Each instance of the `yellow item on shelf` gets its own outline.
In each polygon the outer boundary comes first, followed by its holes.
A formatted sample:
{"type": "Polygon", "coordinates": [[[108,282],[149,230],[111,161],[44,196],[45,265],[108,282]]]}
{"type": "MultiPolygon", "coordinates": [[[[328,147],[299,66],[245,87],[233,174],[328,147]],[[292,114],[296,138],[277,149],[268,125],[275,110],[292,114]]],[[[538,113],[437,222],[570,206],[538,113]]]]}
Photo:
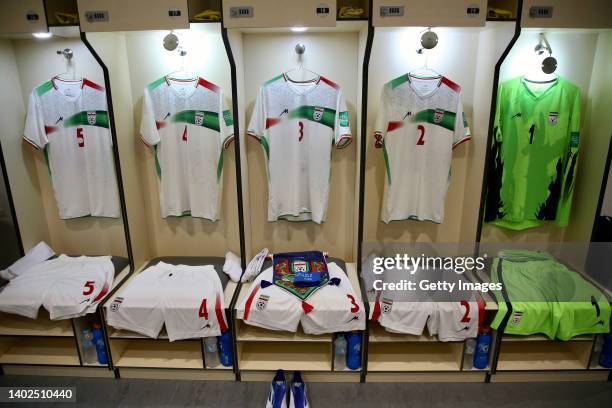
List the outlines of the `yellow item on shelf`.
{"type": "Polygon", "coordinates": [[[78,15],[76,14],[67,13],[59,12],[55,12],[54,15],[60,24],[65,25],[74,24],[78,24],[79,20],[78,15]]]}
{"type": "Polygon", "coordinates": [[[488,16],[489,18],[502,19],[509,19],[513,18],[513,16],[512,12],[507,10],[490,7],[488,9],[488,16]]]}
{"type": "Polygon", "coordinates": [[[364,9],[355,7],[348,6],[344,6],[339,9],[338,13],[338,17],[341,18],[359,18],[363,16],[364,16],[364,9]]]}
{"type": "Polygon", "coordinates": [[[220,11],[212,10],[205,10],[193,16],[194,21],[195,20],[212,21],[220,21],[221,19],[221,15],[220,11]]]}

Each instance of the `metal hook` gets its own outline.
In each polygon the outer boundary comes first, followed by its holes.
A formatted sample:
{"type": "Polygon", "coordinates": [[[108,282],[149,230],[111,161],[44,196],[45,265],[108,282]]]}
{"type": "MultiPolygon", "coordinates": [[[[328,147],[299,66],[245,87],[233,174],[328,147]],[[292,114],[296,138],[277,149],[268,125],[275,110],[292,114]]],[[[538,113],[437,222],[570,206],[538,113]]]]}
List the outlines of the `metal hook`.
{"type": "Polygon", "coordinates": [[[300,56],[304,54],[306,48],[304,44],[298,43],[295,47],[295,52],[300,56]]]}
{"type": "Polygon", "coordinates": [[[58,50],[55,52],[59,55],[63,55],[67,60],[71,60],[73,56],[73,52],[70,48],[66,48],[63,50],[58,50]]]}

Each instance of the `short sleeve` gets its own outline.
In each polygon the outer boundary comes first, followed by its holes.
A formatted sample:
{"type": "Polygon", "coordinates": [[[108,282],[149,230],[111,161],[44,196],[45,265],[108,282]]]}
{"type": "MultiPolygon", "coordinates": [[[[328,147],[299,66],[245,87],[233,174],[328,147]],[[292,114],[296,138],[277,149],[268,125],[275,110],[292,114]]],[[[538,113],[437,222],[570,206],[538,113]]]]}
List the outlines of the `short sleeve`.
{"type": "Polygon", "coordinates": [[[471,135],[469,127],[463,108],[461,98],[461,94],[459,94],[458,102],[457,107],[455,119],[455,125],[453,137],[453,143],[452,147],[454,148],[462,143],[467,141],[471,139],[471,135]]]}
{"type": "Polygon", "coordinates": [[[261,87],[257,95],[248,128],[247,129],[247,134],[254,137],[259,140],[264,137],[265,127],[264,95],[263,87],[261,87]]]}
{"type": "Polygon", "coordinates": [[[388,120],[387,119],[387,110],[385,94],[385,87],[381,92],[379,105],[375,123],[374,133],[375,139],[375,148],[383,148],[383,141],[386,134],[388,120]]]}
{"type": "Polygon", "coordinates": [[[145,89],[143,97],[143,106],[141,123],[140,130],[141,138],[147,145],[152,146],[157,144],[160,142],[160,138],[155,115],[153,103],[149,90],[145,89]]]}
{"type": "Polygon", "coordinates": [[[349,123],[349,117],[347,108],[345,100],[341,92],[338,92],[336,111],[335,125],[334,134],[334,143],[337,149],[343,148],[349,145],[352,140],[351,131],[349,123]]]}
{"type": "Polygon", "coordinates": [[[219,91],[219,98],[220,100],[219,104],[221,114],[219,118],[220,127],[219,125],[221,139],[224,149],[227,149],[231,143],[234,139],[234,123],[232,113],[228,107],[225,101],[223,93],[219,91]]]}
{"type": "Polygon", "coordinates": [[[28,108],[24,132],[24,140],[38,149],[44,148],[49,141],[47,137],[46,132],[40,99],[36,93],[32,92],[29,99],[28,108]]]}

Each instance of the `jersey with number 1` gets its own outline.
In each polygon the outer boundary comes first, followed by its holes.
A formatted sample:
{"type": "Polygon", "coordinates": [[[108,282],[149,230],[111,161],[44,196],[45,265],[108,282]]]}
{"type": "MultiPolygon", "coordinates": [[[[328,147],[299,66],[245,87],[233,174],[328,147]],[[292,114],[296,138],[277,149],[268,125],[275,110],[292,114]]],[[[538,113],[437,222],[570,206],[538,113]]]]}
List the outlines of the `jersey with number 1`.
{"type": "Polygon", "coordinates": [[[283,219],[291,221],[302,221],[311,220],[317,223],[324,222],[327,207],[331,174],[331,150],[333,145],[339,148],[347,146],[351,140],[351,132],[346,104],[338,85],[321,76],[307,82],[294,82],[284,73],[265,83],[259,90],[247,133],[259,140],[265,152],[268,166],[269,197],[268,214],[268,222],[283,219]]]}
{"type": "Polygon", "coordinates": [[[140,131],[142,139],[147,145],[155,146],[156,158],[156,168],[160,181],[160,204],[162,217],[189,215],[214,221],[219,220],[219,209],[223,164],[223,152],[233,139],[233,121],[230,111],[225,108],[222,91],[218,86],[202,78],[183,80],[165,76],[148,85],[144,92],[142,121],[140,131]]]}
{"type": "Polygon", "coordinates": [[[24,134],[24,139],[36,148],[44,150],[61,219],[67,219],[87,216],[110,217],[117,218],[120,214],[109,124],[104,88],[86,79],[70,81],[55,77],[34,89],[30,96],[24,134]]]}
{"type": "Polygon", "coordinates": [[[450,179],[452,149],[461,143],[470,139],[470,131],[463,113],[460,86],[444,77],[422,78],[407,74],[386,83],[383,89],[375,129],[377,147],[383,147],[386,170],[386,180],[381,219],[386,223],[396,220],[412,219],[421,221],[426,220],[438,223],[443,223],[445,198],[450,179]]]}

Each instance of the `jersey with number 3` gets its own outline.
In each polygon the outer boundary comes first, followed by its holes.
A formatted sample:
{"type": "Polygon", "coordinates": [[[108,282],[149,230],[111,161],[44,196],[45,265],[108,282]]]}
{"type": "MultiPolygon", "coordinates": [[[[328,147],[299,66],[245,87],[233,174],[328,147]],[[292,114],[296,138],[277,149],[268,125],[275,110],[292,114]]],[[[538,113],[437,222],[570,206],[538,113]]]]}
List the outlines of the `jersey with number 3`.
{"type": "Polygon", "coordinates": [[[444,77],[422,78],[406,74],[387,83],[383,88],[375,128],[376,145],[383,148],[386,171],[386,179],[381,218],[384,223],[396,220],[412,219],[421,221],[426,220],[438,223],[443,223],[445,198],[450,179],[452,149],[463,142],[470,139],[470,131],[463,113],[460,86],[444,77]]]}
{"type": "Polygon", "coordinates": [[[148,146],[155,146],[157,172],[160,182],[160,204],[162,217],[189,215],[214,221],[219,220],[219,209],[223,164],[223,153],[233,139],[233,120],[230,112],[225,106],[221,89],[216,85],[202,78],[184,80],[171,78],[164,76],[148,85],[144,92],[142,121],[140,131],[142,139],[148,146]]]}
{"type": "Polygon", "coordinates": [[[267,163],[269,190],[268,221],[283,219],[291,221],[302,221],[311,220],[319,224],[325,220],[331,174],[331,150],[333,146],[340,148],[347,146],[352,141],[346,104],[338,85],[321,76],[307,82],[294,82],[284,73],[265,83],[259,90],[247,133],[260,141],[266,155],[267,163]]]}
{"type": "Polygon", "coordinates": [[[68,81],[56,77],[33,89],[30,97],[23,139],[38,149],[44,149],[61,220],[86,216],[111,217],[119,217],[119,207],[112,149],[112,140],[109,128],[106,99],[104,88],[84,78],[80,80],[68,81]]]}

